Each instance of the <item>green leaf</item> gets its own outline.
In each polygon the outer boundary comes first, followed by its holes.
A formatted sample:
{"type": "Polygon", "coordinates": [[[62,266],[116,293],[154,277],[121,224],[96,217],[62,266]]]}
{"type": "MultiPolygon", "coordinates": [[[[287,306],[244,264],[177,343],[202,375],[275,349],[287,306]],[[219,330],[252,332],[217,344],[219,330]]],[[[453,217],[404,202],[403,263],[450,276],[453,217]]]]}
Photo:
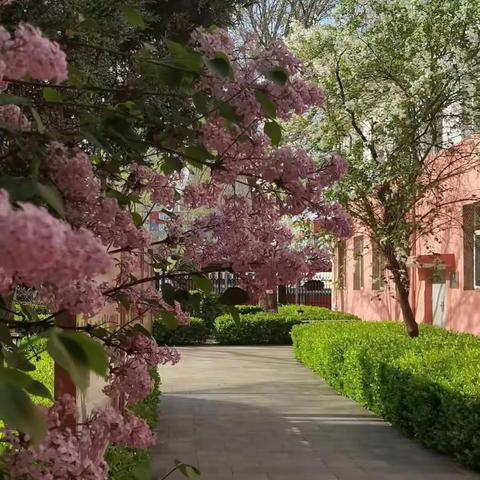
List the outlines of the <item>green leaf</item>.
{"type": "Polygon", "coordinates": [[[39,317],[37,313],[34,308],[33,309],[30,305],[24,304],[20,304],[20,308],[21,310],[30,321],[39,321],[39,317]]]}
{"type": "Polygon", "coordinates": [[[9,192],[11,201],[14,202],[21,202],[30,200],[35,197],[41,199],[61,216],[64,217],[64,211],[63,200],[59,192],[53,185],[41,184],[34,179],[29,177],[16,177],[7,175],[0,177],[0,188],[4,188],[9,192]]]}
{"type": "Polygon", "coordinates": [[[193,102],[198,112],[204,115],[208,113],[209,109],[209,100],[208,96],[200,92],[196,92],[192,97],[193,102]]]}
{"type": "Polygon", "coordinates": [[[264,131],[267,136],[271,139],[273,145],[279,145],[281,141],[282,137],[282,129],[280,125],[275,121],[271,121],[264,124],[264,131]]]}
{"type": "Polygon", "coordinates": [[[143,28],[145,27],[145,23],[144,18],[141,12],[137,9],[128,6],[124,6],[121,11],[123,18],[128,25],[132,27],[143,28]]]}
{"type": "Polygon", "coordinates": [[[240,321],[240,314],[238,309],[233,305],[227,305],[227,310],[230,314],[235,323],[239,323],[240,321]]]}
{"type": "Polygon", "coordinates": [[[222,78],[229,78],[230,80],[234,80],[234,74],[228,56],[222,52],[217,52],[213,59],[204,58],[205,64],[210,71],[218,76],[222,78]]]}
{"type": "Polygon", "coordinates": [[[21,202],[26,201],[31,199],[35,196],[36,192],[36,182],[34,179],[27,177],[17,177],[6,175],[0,177],[0,188],[7,190],[10,196],[10,200],[13,202],[21,202]]]}
{"type": "Polygon", "coordinates": [[[173,329],[177,328],[178,324],[177,318],[176,317],[174,313],[166,311],[162,311],[160,314],[162,320],[165,324],[168,329],[173,329]]]}
{"type": "Polygon", "coordinates": [[[9,328],[5,325],[4,324],[0,324],[0,342],[7,345],[12,347],[15,346],[11,336],[11,332],[9,328]]]}
{"type": "Polygon", "coordinates": [[[152,336],[150,332],[140,323],[135,323],[133,327],[133,330],[149,338],[152,338],[152,336]]]}
{"type": "Polygon", "coordinates": [[[202,296],[201,294],[197,292],[190,295],[189,301],[189,305],[191,306],[193,313],[193,315],[198,316],[200,315],[200,311],[202,296]]]}
{"type": "Polygon", "coordinates": [[[242,304],[247,302],[249,298],[248,293],[240,287],[231,287],[226,290],[219,298],[219,303],[227,305],[233,305],[242,304]]]}
{"type": "Polygon", "coordinates": [[[32,382],[26,387],[25,388],[27,391],[29,393],[36,396],[49,399],[52,399],[52,395],[51,393],[45,385],[38,381],[32,379],[32,382]]]}
{"type": "Polygon", "coordinates": [[[175,301],[175,289],[171,284],[165,283],[161,285],[161,287],[162,297],[165,302],[173,306],[175,301]]]}
{"type": "Polygon", "coordinates": [[[56,328],[50,330],[48,336],[47,350],[54,360],[69,373],[75,383],[80,389],[85,390],[89,384],[89,371],[91,370],[102,376],[106,376],[108,369],[108,360],[105,352],[101,344],[95,341],[84,334],[77,332],[66,332],[56,328]]]}
{"type": "Polygon", "coordinates": [[[197,275],[193,275],[192,278],[193,284],[197,289],[201,290],[206,293],[210,293],[212,291],[213,287],[212,283],[208,277],[197,275]]]}
{"type": "Polygon", "coordinates": [[[61,335],[61,331],[57,329],[52,329],[49,333],[48,337],[47,350],[56,363],[57,363],[68,372],[74,382],[81,390],[85,390],[89,384],[89,376],[88,359],[82,348],[73,342],[65,342],[61,335]]]}
{"type": "Polygon", "coordinates": [[[134,468],[131,473],[133,480],[153,480],[153,473],[150,458],[147,459],[136,464],[134,468]]]}
{"type": "Polygon", "coordinates": [[[182,289],[177,289],[175,292],[175,300],[176,300],[181,303],[189,300],[190,294],[188,290],[182,289]]]}
{"type": "Polygon", "coordinates": [[[72,63],[71,62],[68,66],[68,84],[75,87],[80,88],[83,84],[83,77],[82,73],[78,67],[78,66],[72,63]]]}
{"type": "Polygon", "coordinates": [[[289,75],[286,69],[281,67],[277,67],[272,69],[265,72],[264,74],[266,78],[272,81],[279,86],[285,86],[288,81],[289,75]]]}
{"type": "Polygon", "coordinates": [[[133,222],[134,223],[136,227],[142,227],[144,222],[143,221],[143,216],[141,215],[137,212],[132,212],[131,214],[133,222]]]}
{"type": "Polygon", "coordinates": [[[192,159],[202,161],[212,159],[215,157],[202,145],[198,145],[196,146],[190,146],[186,147],[183,151],[184,155],[189,159],[192,159]]]}
{"type": "Polygon", "coordinates": [[[43,97],[47,102],[54,103],[60,103],[64,100],[63,99],[60,93],[57,89],[50,87],[47,87],[43,88],[43,97]]]}
{"type": "Polygon", "coordinates": [[[131,307],[131,304],[130,299],[128,295],[122,292],[115,294],[115,297],[124,309],[128,311],[131,307]]]}
{"type": "Polygon", "coordinates": [[[219,101],[217,102],[216,103],[216,107],[221,116],[230,121],[233,123],[238,123],[242,120],[241,119],[240,115],[237,113],[235,108],[228,104],[224,102],[219,101]]]}
{"type": "Polygon", "coordinates": [[[259,102],[263,109],[266,116],[271,118],[275,118],[276,116],[276,107],[266,94],[261,90],[256,90],[255,94],[258,102],[259,102]]]}
{"type": "Polygon", "coordinates": [[[5,359],[10,368],[17,369],[24,371],[34,371],[35,367],[27,358],[24,354],[18,351],[14,351],[10,352],[5,352],[5,359]]]}
{"type": "Polygon", "coordinates": [[[19,430],[29,435],[35,444],[40,443],[47,433],[45,422],[30,398],[24,390],[10,383],[0,383],[0,418],[5,421],[6,425],[19,430]]]}
{"type": "Polygon", "coordinates": [[[168,157],[163,160],[161,168],[162,172],[168,175],[172,174],[174,172],[180,172],[184,166],[180,159],[175,157],[168,157]]]}
{"type": "Polygon", "coordinates": [[[200,471],[195,467],[191,465],[185,464],[177,460],[175,460],[175,464],[178,471],[179,471],[185,476],[188,478],[193,479],[199,479],[201,478],[200,471]]]}
{"type": "Polygon", "coordinates": [[[19,96],[11,94],[5,93],[1,93],[0,96],[0,105],[27,105],[30,103],[29,99],[19,96]]]}
{"type": "Polygon", "coordinates": [[[102,344],[83,333],[77,332],[63,332],[63,337],[81,346],[86,354],[88,360],[88,364],[91,370],[103,377],[107,375],[109,364],[107,355],[102,344]]]}
{"type": "Polygon", "coordinates": [[[46,129],[43,123],[40,115],[36,109],[34,107],[30,106],[30,110],[35,121],[37,128],[38,133],[39,133],[43,135],[46,131],[46,129]]]}
{"type": "Polygon", "coordinates": [[[29,375],[20,370],[13,368],[0,367],[0,383],[8,383],[16,386],[20,388],[25,388],[31,384],[33,380],[29,375]]]}
{"type": "Polygon", "coordinates": [[[203,59],[201,55],[194,51],[192,49],[181,44],[170,40],[166,40],[166,45],[170,52],[173,58],[175,64],[192,72],[196,73],[200,73],[202,69],[203,65],[203,59]]]}
{"type": "Polygon", "coordinates": [[[36,188],[39,199],[40,198],[48,205],[54,210],[62,217],[65,217],[65,212],[63,199],[59,191],[54,185],[50,184],[43,184],[36,182],[36,188]]]}

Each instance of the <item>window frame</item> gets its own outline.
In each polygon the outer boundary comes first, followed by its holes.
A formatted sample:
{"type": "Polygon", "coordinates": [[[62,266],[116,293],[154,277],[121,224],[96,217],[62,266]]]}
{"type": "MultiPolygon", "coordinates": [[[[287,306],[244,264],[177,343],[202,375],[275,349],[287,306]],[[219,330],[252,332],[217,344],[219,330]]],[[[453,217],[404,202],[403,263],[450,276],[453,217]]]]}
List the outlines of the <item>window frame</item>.
{"type": "Polygon", "coordinates": [[[347,275],[346,277],[347,269],[347,244],[345,240],[342,240],[337,243],[337,266],[338,266],[336,274],[337,288],[342,289],[346,289],[346,285],[347,275]]]}
{"type": "Polygon", "coordinates": [[[475,229],[473,232],[473,266],[472,270],[473,276],[473,286],[474,290],[480,291],[480,270],[478,273],[478,279],[479,283],[477,286],[477,263],[476,246],[477,238],[480,243],[480,229],[475,229]]]}
{"type": "Polygon", "coordinates": [[[362,290],[364,287],[364,235],[358,235],[353,238],[353,259],[354,263],[353,282],[353,290],[362,290]]]}
{"type": "Polygon", "coordinates": [[[372,263],[372,291],[384,291],[385,287],[385,278],[384,274],[385,268],[385,258],[383,254],[380,250],[378,246],[375,242],[371,241],[372,263]]]}

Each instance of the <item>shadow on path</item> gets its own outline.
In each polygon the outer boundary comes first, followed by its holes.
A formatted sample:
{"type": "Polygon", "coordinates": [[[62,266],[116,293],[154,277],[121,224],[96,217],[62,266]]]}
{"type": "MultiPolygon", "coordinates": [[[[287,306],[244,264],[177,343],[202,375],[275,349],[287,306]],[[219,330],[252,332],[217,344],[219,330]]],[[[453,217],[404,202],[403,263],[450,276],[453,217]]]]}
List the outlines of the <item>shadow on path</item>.
{"type": "MultiPolygon", "coordinates": [[[[403,437],[393,428],[348,399],[337,395],[322,381],[291,358],[290,349],[283,347],[229,347],[193,348],[182,349],[183,359],[178,366],[161,368],[164,394],[162,398],[158,438],[153,457],[157,479],[170,469],[175,459],[198,466],[205,480],[441,480],[480,479],[477,475],[465,471],[445,457],[438,455],[403,437]]],[[[170,479],[185,479],[176,472],[170,479]]]]}

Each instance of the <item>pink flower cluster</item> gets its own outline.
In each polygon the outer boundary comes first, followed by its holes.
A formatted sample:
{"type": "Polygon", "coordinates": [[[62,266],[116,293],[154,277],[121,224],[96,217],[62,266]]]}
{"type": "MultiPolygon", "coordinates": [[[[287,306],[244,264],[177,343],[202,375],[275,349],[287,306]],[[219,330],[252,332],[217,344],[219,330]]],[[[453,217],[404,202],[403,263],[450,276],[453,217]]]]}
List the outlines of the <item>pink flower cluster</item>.
{"type": "Polygon", "coordinates": [[[79,478],[90,480],[99,480],[107,478],[108,467],[103,459],[103,455],[109,439],[108,427],[99,424],[95,425],[96,435],[92,435],[88,427],[84,426],[74,431],[69,427],[64,425],[65,416],[76,419],[76,407],[74,398],[67,395],[56,402],[49,410],[44,412],[47,421],[48,433],[46,438],[40,446],[34,446],[30,443],[29,439],[7,430],[5,437],[11,443],[4,455],[4,461],[9,465],[9,477],[13,479],[33,478],[37,480],[55,480],[79,478]]]}
{"type": "Polygon", "coordinates": [[[178,353],[175,349],[168,347],[159,347],[153,339],[146,337],[144,339],[142,334],[132,332],[123,346],[123,349],[113,348],[110,352],[111,363],[109,376],[103,391],[108,396],[116,403],[122,398],[126,404],[134,404],[142,400],[152,391],[153,385],[149,372],[150,368],[170,362],[174,365],[179,361],[180,357],[178,353]]]}
{"type": "Polygon", "coordinates": [[[0,129],[2,128],[16,132],[26,132],[31,130],[31,124],[22,111],[17,105],[5,105],[0,107],[0,129]]]}
{"type": "Polygon", "coordinates": [[[47,422],[48,431],[46,439],[38,446],[33,446],[28,437],[6,429],[3,438],[11,444],[3,456],[3,460],[8,466],[10,478],[19,480],[29,478],[44,480],[82,479],[91,480],[106,480],[108,473],[108,467],[104,459],[104,454],[109,443],[132,448],[148,448],[153,445],[155,437],[149,426],[130,411],[117,408],[122,405],[122,397],[129,404],[136,403],[150,394],[154,386],[147,370],[168,362],[175,364],[179,359],[179,354],[173,349],[166,347],[158,347],[152,339],[130,330],[123,350],[119,348],[112,348],[110,357],[111,365],[109,383],[104,391],[112,398],[112,406],[95,409],[83,424],[77,424],[77,409],[74,398],[67,395],[56,401],[51,408],[42,410],[47,422]]]}
{"type": "Polygon", "coordinates": [[[113,294],[113,298],[118,299],[121,295],[128,301],[133,318],[142,318],[147,312],[157,317],[163,311],[169,312],[174,314],[177,320],[178,325],[187,325],[191,322],[188,314],[182,310],[181,304],[176,300],[173,306],[164,301],[160,292],[151,287],[131,287],[129,288],[122,288],[113,294]]]}
{"type": "Polygon", "coordinates": [[[67,68],[66,56],[57,43],[46,39],[37,28],[27,24],[23,24],[18,26],[13,37],[2,27],[0,27],[0,81],[18,80],[28,75],[37,80],[47,80],[57,82],[61,82],[66,80],[68,75],[67,68]]]}
{"type": "Polygon", "coordinates": [[[148,191],[151,195],[151,201],[164,207],[169,208],[173,208],[175,201],[175,186],[174,186],[171,178],[158,173],[145,166],[136,164],[131,167],[131,173],[129,181],[132,185],[133,192],[141,194],[148,191]]]}
{"type": "Polygon", "coordinates": [[[270,204],[273,201],[260,196],[252,199],[241,197],[224,198],[224,204],[211,214],[196,219],[189,228],[190,234],[185,243],[186,257],[202,268],[212,264],[220,264],[230,268],[240,277],[245,287],[262,290],[273,288],[279,284],[293,283],[307,274],[310,270],[305,256],[302,252],[291,249],[293,235],[290,228],[283,224],[280,212],[270,204]]]}
{"type": "Polygon", "coordinates": [[[53,301],[57,309],[65,308],[73,313],[94,314],[101,306],[100,297],[100,286],[96,284],[95,278],[100,274],[105,274],[111,264],[110,258],[101,242],[89,231],[85,229],[74,230],[67,224],[52,216],[46,209],[29,204],[23,204],[16,208],[11,207],[8,194],[0,189],[0,250],[3,254],[0,264],[0,291],[4,292],[20,283],[36,289],[41,288],[47,300],[53,301]]]}
{"type": "Polygon", "coordinates": [[[71,150],[59,143],[52,143],[49,148],[47,160],[50,176],[61,192],[65,201],[68,221],[74,226],[87,228],[100,237],[105,245],[111,245],[122,248],[143,248],[148,244],[149,236],[145,230],[136,227],[130,214],[120,208],[117,199],[106,197],[101,193],[100,183],[94,172],[88,155],[79,149],[71,150]]]}
{"type": "Polygon", "coordinates": [[[206,207],[213,208],[217,203],[220,193],[220,189],[213,183],[209,183],[191,184],[186,186],[183,193],[183,204],[191,208],[195,208],[206,207]]]}

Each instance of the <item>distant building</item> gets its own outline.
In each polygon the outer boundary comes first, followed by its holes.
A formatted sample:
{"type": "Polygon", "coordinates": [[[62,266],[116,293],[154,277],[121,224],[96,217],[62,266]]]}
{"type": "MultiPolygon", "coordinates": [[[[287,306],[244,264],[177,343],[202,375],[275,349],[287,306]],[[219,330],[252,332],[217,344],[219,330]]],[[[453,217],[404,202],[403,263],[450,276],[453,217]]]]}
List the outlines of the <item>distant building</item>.
{"type": "MultiPolygon", "coordinates": [[[[412,239],[412,254],[408,262],[410,270],[410,300],[417,322],[429,323],[452,330],[480,334],[480,171],[472,168],[453,179],[455,187],[448,210],[449,220],[438,234],[412,239]],[[478,203],[471,200],[475,197],[479,199],[478,203]]],[[[356,225],[354,236],[337,244],[334,259],[333,305],[335,309],[353,313],[366,320],[401,320],[401,313],[394,285],[387,278],[384,259],[372,243],[367,232],[361,225],[356,225]]],[[[479,156],[480,165],[480,138],[476,135],[452,148],[457,152],[479,156]]],[[[448,161],[450,148],[439,154],[448,161]]]]}

